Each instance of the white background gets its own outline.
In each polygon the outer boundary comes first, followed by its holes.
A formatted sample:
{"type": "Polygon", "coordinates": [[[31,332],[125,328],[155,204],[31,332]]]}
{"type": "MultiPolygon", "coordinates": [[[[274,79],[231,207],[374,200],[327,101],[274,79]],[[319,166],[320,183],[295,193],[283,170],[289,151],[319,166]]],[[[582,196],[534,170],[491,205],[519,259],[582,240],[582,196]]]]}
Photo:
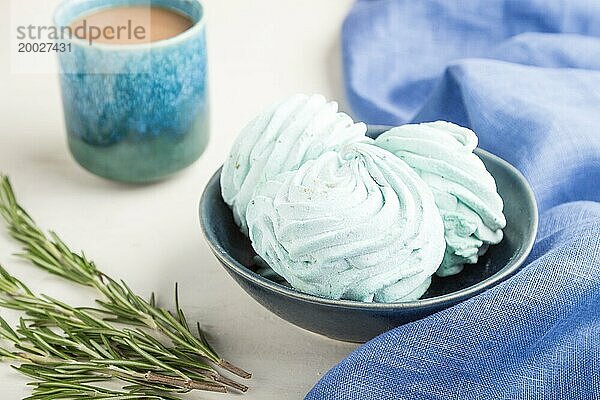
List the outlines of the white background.
{"type": "MultiPolygon", "coordinates": [[[[144,296],[156,291],[162,304],[171,305],[174,282],[180,282],[183,307],[191,320],[200,320],[222,355],[253,372],[252,389],[244,396],[198,394],[189,398],[301,399],[321,376],[354,349],[355,345],[330,340],[297,328],[273,315],[256,303],[233,282],[210,253],[200,231],[197,214],[198,201],[205,184],[224,159],[237,133],[252,117],[271,102],[296,92],[320,92],[332,99],[343,100],[339,59],[339,35],[342,22],[351,5],[351,0],[206,0],[212,110],[211,144],[201,159],[193,166],[165,182],[147,186],[126,186],[97,178],[81,169],[68,154],[57,77],[53,74],[11,74],[10,58],[15,56],[10,49],[11,26],[9,0],[0,0],[0,161],[0,171],[10,175],[20,200],[43,227],[55,229],[74,249],[82,249],[110,274],[124,279],[144,296]]],[[[33,268],[10,255],[19,249],[0,228],[0,262],[35,289],[86,306],[95,292],[74,287],[33,268]]],[[[0,400],[16,400],[29,395],[24,379],[3,364],[0,368],[0,400]]],[[[59,2],[55,0],[35,1],[50,11],[59,2]]],[[[54,64],[55,56],[49,55],[41,61],[54,64]]],[[[15,316],[1,309],[2,316],[15,316]]]]}

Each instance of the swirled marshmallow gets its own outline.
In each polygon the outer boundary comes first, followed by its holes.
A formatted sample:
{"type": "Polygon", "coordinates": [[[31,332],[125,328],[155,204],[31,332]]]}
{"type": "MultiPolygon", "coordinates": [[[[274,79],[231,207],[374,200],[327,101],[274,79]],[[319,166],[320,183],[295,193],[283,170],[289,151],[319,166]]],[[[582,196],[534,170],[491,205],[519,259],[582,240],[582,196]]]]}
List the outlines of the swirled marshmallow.
{"type": "Polygon", "coordinates": [[[441,276],[453,275],[460,272],[466,263],[476,263],[479,256],[485,252],[490,244],[501,242],[506,221],[503,212],[503,202],[497,191],[495,181],[478,156],[473,152],[479,142],[477,136],[470,130],[448,122],[438,121],[437,122],[405,125],[391,129],[378,137],[374,143],[380,147],[393,153],[413,168],[429,186],[432,190],[444,222],[446,243],[446,255],[437,273],[441,276]]]}
{"type": "Polygon", "coordinates": [[[369,143],[352,143],[337,151],[326,152],[314,160],[303,163],[298,170],[272,176],[259,186],[249,204],[247,212],[249,235],[255,250],[275,272],[284,277],[293,287],[302,292],[333,299],[347,299],[368,302],[394,302],[418,299],[427,289],[434,274],[443,258],[445,245],[443,224],[431,191],[419,176],[404,162],[389,152],[369,143]]]}

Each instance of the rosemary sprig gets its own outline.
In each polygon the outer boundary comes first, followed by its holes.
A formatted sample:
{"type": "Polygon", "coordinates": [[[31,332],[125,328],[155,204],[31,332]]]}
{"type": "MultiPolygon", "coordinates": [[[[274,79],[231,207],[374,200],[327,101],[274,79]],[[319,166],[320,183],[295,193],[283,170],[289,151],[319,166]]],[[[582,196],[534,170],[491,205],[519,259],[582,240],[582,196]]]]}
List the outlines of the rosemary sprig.
{"type": "MultiPolygon", "coordinates": [[[[85,399],[94,398],[122,400],[129,399],[158,399],[181,400],[174,393],[188,393],[192,388],[184,387],[184,382],[179,378],[172,378],[150,372],[143,374],[116,367],[108,367],[100,366],[90,362],[70,361],[18,351],[12,352],[0,346],[0,358],[12,360],[22,364],[12,367],[23,374],[36,380],[29,384],[34,387],[32,396],[25,399],[85,399]],[[133,385],[125,386],[123,391],[113,391],[94,384],[109,381],[113,379],[119,379],[123,381],[133,383],[133,385]]],[[[211,387],[208,383],[205,387],[193,387],[193,389],[225,392],[221,387],[211,387]]],[[[26,347],[30,344],[21,344],[26,338],[17,335],[15,340],[18,347],[26,347]]],[[[0,329],[2,336],[6,338],[4,329],[0,329]]],[[[5,321],[0,318],[1,324],[6,325],[5,321]]],[[[18,334],[14,331],[8,335],[18,334]]]]}
{"type": "Polygon", "coordinates": [[[211,362],[244,377],[251,377],[248,373],[222,360],[210,346],[197,323],[199,339],[193,335],[179,304],[178,287],[175,291],[176,315],[156,306],[153,295],[149,302],[136,295],[123,281],[119,282],[102,273],[85,255],[73,253],[53,232],[47,238],[29,216],[17,203],[8,179],[0,175],[0,213],[8,223],[10,234],[23,245],[24,252],[21,256],[47,271],[77,283],[98,289],[105,298],[98,302],[100,307],[75,308],[47,296],[35,296],[30,289],[0,266],[0,307],[9,308],[22,312],[25,316],[14,331],[0,316],[0,338],[12,343],[15,351],[0,347],[0,358],[9,359],[21,364],[15,369],[35,379],[32,399],[74,399],[89,398],[112,399],[179,399],[176,393],[185,393],[191,390],[226,391],[226,386],[245,392],[248,387],[221,375],[205,361],[211,362]],[[116,379],[132,384],[117,392],[94,385],[116,379]],[[147,327],[163,333],[171,344],[166,345],[147,332],[147,327]],[[130,325],[126,328],[116,327],[113,323],[130,325]]]}
{"type": "Polygon", "coordinates": [[[8,178],[0,176],[0,213],[7,223],[10,235],[22,244],[24,252],[21,256],[46,271],[76,283],[97,289],[106,299],[97,301],[103,310],[107,312],[109,321],[144,326],[162,333],[171,340],[177,353],[191,357],[197,356],[207,359],[218,366],[243,378],[250,378],[251,374],[221,358],[208,342],[198,323],[196,326],[198,337],[193,334],[183,312],[179,306],[177,288],[176,289],[176,315],[156,305],[153,295],[149,302],[136,294],[122,281],[117,281],[99,270],[94,263],[86,258],[85,254],[76,254],[52,231],[47,237],[18,203],[8,178]]]}
{"type": "Polygon", "coordinates": [[[109,380],[114,378],[133,383],[149,385],[162,391],[173,390],[180,392],[199,390],[226,392],[225,385],[214,381],[214,373],[209,366],[203,366],[188,359],[187,363],[194,368],[179,369],[172,364],[182,364],[186,359],[180,360],[158,341],[139,329],[119,329],[93,315],[90,310],[72,307],[48,297],[38,297],[24,284],[0,266],[0,306],[24,312],[27,318],[21,318],[19,326],[14,330],[0,316],[0,338],[12,342],[17,351],[13,352],[0,348],[0,355],[17,361],[31,363],[17,368],[21,372],[46,382],[58,379],[68,379],[69,383],[81,384],[109,380]]]}
{"type": "Polygon", "coordinates": [[[33,395],[26,398],[23,400],[46,400],[50,399],[73,400],[90,399],[113,400],[137,400],[141,399],[156,400],[180,400],[180,397],[173,396],[167,393],[154,390],[150,390],[142,386],[136,386],[122,391],[110,390],[102,387],[79,383],[66,383],[60,380],[52,380],[50,381],[34,383],[33,395]]]}

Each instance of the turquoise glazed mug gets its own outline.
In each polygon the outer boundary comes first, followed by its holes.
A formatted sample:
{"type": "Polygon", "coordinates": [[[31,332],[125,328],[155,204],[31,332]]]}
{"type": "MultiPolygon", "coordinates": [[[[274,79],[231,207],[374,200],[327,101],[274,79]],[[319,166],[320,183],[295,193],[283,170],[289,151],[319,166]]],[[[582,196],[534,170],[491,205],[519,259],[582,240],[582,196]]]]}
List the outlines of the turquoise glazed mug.
{"type": "Polygon", "coordinates": [[[69,149],[79,164],[93,173],[109,179],[128,182],[150,182],[162,179],[190,165],[199,158],[208,143],[209,133],[209,107],[207,95],[207,58],[203,6],[196,0],[64,0],[56,11],[54,23],[58,28],[67,27],[79,18],[108,8],[130,6],[148,6],[165,8],[188,17],[193,24],[191,28],[174,37],[149,43],[133,44],[91,43],[73,36],[62,37],[58,40],[67,44],[70,50],[59,54],[60,79],[69,149]]]}

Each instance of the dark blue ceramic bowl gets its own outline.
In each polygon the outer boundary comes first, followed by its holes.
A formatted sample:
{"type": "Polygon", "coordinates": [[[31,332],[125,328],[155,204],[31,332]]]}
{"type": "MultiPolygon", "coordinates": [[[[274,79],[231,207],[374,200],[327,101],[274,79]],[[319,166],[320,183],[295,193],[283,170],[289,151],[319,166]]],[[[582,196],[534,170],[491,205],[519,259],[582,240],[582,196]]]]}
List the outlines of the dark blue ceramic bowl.
{"type": "MultiPolygon", "coordinates": [[[[267,279],[255,272],[257,268],[253,260],[255,254],[247,237],[242,234],[233,219],[232,212],[221,196],[220,179],[220,170],[216,172],[205,189],[200,206],[200,220],[206,238],[213,252],[228,272],[244,290],[262,305],[282,318],[298,326],[334,339],[355,342],[364,342],[394,327],[417,320],[449,307],[480,293],[505,280],[517,271],[531,250],[536,236],[538,221],[537,207],[533,192],[524,177],[512,166],[505,161],[478,148],[477,153],[496,180],[498,191],[505,203],[504,211],[507,221],[502,242],[490,248],[486,254],[480,258],[478,264],[468,266],[458,275],[442,278],[434,276],[432,285],[422,299],[409,302],[388,304],[326,299],[300,292],[289,287],[267,279]]],[[[375,136],[386,129],[374,127],[369,130],[370,136],[375,136]]]]}

